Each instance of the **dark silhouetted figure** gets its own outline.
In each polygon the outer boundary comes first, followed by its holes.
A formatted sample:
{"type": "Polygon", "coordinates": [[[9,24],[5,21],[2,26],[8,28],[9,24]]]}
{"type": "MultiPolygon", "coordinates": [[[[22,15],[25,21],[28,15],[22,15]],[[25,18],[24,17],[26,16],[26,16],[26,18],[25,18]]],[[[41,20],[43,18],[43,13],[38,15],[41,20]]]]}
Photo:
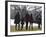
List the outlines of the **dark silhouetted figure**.
{"type": "Polygon", "coordinates": [[[22,26],[21,24],[21,31],[23,28],[24,22],[24,18],[22,16],[21,22],[22,26]]]}
{"type": "Polygon", "coordinates": [[[38,27],[40,30],[41,19],[39,16],[38,21],[38,27]]]}
{"type": "Polygon", "coordinates": [[[29,22],[30,20],[30,24],[33,23],[33,18],[31,13],[29,20],[30,18],[29,22]]]}
{"type": "Polygon", "coordinates": [[[41,15],[39,14],[36,18],[38,25],[39,30],[40,29],[41,19],[41,15]]]}
{"type": "Polygon", "coordinates": [[[20,26],[19,21],[20,23],[20,17],[19,12],[18,12],[15,17],[15,19],[14,23],[16,24],[15,28],[17,31],[17,24],[19,24],[19,25],[18,29],[20,26]]]}
{"type": "Polygon", "coordinates": [[[26,31],[28,28],[28,23],[29,19],[28,21],[29,16],[28,12],[25,17],[26,19],[26,31]]]}
{"type": "Polygon", "coordinates": [[[33,29],[33,20],[32,13],[29,17],[29,20],[31,28],[33,29]],[[32,26],[31,27],[31,25],[32,25],[32,26]]]}

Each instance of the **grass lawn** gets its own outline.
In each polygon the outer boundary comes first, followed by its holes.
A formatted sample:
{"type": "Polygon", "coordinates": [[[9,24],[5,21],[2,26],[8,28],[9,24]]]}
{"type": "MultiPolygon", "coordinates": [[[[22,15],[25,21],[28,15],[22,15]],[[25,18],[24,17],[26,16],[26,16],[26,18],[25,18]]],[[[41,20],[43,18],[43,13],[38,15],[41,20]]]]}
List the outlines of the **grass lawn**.
{"type": "Polygon", "coordinates": [[[36,27],[35,25],[33,28],[34,29],[32,30],[32,28],[30,28],[28,26],[28,30],[25,29],[27,28],[23,27],[22,31],[21,29],[17,30],[16,31],[15,26],[11,25],[10,28],[10,32],[15,32],[26,31],[35,31],[41,30],[43,29],[38,29],[37,25],[36,27]]]}

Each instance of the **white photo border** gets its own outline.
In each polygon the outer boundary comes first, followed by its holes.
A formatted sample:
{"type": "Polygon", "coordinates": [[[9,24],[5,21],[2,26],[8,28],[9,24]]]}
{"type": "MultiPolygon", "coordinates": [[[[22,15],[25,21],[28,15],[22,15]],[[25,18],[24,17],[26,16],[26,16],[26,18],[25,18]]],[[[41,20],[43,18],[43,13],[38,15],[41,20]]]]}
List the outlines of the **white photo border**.
{"type": "Polygon", "coordinates": [[[41,34],[45,34],[45,8],[45,3],[35,2],[29,2],[17,1],[6,1],[5,7],[6,5],[6,10],[5,17],[6,15],[5,27],[5,33],[6,37],[8,35],[14,35],[12,36],[17,35],[30,35],[41,34]],[[30,4],[35,5],[43,6],[42,7],[42,23],[43,25],[44,24],[43,26],[42,24],[42,30],[43,31],[36,31],[35,33],[35,31],[23,32],[10,32],[10,5],[14,5],[12,4],[16,5],[14,4],[18,5],[22,5],[20,4],[26,5],[32,5],[30,4]],[[25,4],[23,4],[23,3],[24,3],[25,4]]]}

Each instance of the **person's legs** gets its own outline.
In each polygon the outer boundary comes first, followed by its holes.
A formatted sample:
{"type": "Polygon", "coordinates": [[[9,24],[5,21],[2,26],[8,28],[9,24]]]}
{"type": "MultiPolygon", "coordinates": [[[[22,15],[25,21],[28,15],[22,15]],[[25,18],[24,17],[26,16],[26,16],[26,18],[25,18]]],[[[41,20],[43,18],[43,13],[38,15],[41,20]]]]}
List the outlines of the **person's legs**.
{"type": "Polygon", "coordinates": [[[15,30],[17,30],[17,23],[15,26],[15,30]]]}
{"type": "Polygon", "coordinates": [[[30,26],[33,31],[33,23],[30,23],[30,26]]]}
{"type": "Polygon", "coordinates": [[[32,27],[31,27],[33,31],[33,22],[32,24],[32,27]]]}
{"type": "Polygon", "coordinates": [[[26,31],[28,28],[28,22],[26,22],[26,31]]]}
{"type": "Polygon", "coordinates": [[[23,28],[23,23],[21,26],[21,31],[23,28]]]}
{"type": "Polygon", "coordinates": [[[30,22],[29,31],[31,28],[31,24],[30,22]]]}
{"type": "Polygon", "coordinates": [[[18,24],[18,30],[20,30],[20,24],[18,24]]]}
{"type": "Polygon", "coordinates": [[[38,27],[40,30],[40,24],[39,22],[38,27]]]}

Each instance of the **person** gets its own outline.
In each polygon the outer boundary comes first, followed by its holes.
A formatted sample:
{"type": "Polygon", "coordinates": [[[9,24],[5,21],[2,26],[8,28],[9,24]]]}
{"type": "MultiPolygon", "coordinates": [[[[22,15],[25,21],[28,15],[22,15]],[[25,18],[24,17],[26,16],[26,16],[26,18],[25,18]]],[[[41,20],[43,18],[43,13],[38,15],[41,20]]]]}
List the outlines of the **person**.
{"type": "Polygon", "coordinates": [[[24,18],[22,16],[21,22],[22,26],[21,24],[21,31],[23,28],[24,22],[24,18]]]}
{"type": "Polygon", "coordinates": [[[28,22],[29,14],[27,13],[25,17],[26,19],[26,31],[28,28],[28,22]]]}
{"type": "MultiPolygon", "coordinates": [[[[18,25],[20,21],[20,17],[19,12],[18,12],[15,17],[15,21],[14,22],[16,25],[15,26],[16,31],[17,29],[17,23],[18,25]]],[[[20,25],[19,24],[19,26],[20,26],[20,25]]],[[[19,28],[19,27],[18,26],[18,28],[19,28]]]]}
{"type": "Polygon", "coordinates": [[[40,29],[41,20],[41,16],[40,18],[39,16],[38,21],[39,19],[38,24],[38,28],[40,29]]]}
{"type": "Polygon", "coordinates": [[[33,19],[32,14],[29,16],[29,19],[30,25],[31,27],[33,31],[33,26],[32,26],[31,25],[33,25],[33,19]]]}
{"type": "Polygon", "coordinates": [[[41,14],[37,15],[36,19],[38,24],[38,29],[40,29],[41,19],[41,15],[39,15],[41,14]]]}

